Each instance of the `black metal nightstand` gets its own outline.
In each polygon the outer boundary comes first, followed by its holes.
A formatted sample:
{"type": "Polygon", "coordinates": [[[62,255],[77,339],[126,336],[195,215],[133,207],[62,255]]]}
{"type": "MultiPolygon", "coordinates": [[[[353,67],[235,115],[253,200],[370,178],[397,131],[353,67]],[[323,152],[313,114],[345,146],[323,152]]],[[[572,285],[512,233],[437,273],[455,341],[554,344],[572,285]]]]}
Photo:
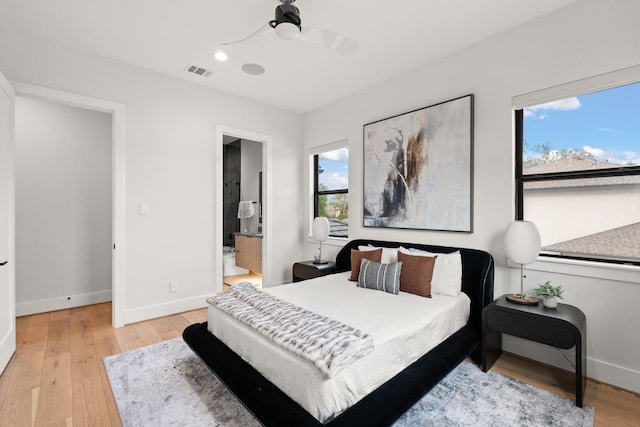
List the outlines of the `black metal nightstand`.
{"type": "Polygon", "coordinates": [[[297,282],[326,275],[336,273],[336,266],[335,262],[328,262],[324,264],[314,264],[313,261],[303,261],[301,262],[297,262],[293,264],[292,274],[293,278],[293,282],[297,282]]]}
{"type": "Polygon", "coordinates": [[[563,349],[569,349],[575,347],[575,377],[576,406],[582,407],[586,381],[586,318],[583,312],[576,307],[566,304],[560,304],[554,309],[545,308],[542,303],[534,306],[528,305],[521,305],[507,302],[505,294],[484,308],[482,315],[483,323],[482,346],[482,369],[485,373],[494,363],[501,354],[502,350],[502,333],[511,335],[563,349]]]}

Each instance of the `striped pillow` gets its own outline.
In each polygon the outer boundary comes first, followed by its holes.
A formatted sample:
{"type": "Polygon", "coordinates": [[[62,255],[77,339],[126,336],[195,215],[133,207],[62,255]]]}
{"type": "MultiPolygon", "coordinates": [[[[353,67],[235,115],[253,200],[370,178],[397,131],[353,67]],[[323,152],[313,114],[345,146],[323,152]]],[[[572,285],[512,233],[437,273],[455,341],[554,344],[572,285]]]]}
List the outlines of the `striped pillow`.
{"type": "Polygon", "coordinates": [[[400,285],[400,275],[402,266],[402,262],[387,264],[378,263],[362,258],[361,263],[357,286],[363,288],[379,290],[396,295],[399,293],[400,285]]]}

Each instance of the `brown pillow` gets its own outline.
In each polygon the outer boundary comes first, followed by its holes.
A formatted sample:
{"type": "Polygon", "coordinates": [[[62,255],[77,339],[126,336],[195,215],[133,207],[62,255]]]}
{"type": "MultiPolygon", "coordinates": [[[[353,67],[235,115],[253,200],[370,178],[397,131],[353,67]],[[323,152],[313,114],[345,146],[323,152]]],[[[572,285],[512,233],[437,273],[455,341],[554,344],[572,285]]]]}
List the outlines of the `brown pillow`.
{"type": "Polygon", "coordinates": [[[430,257],[410,255],[398,252],[398,261],[402,262],[402,269],[400,275],[400,290],[406,292],[425,297],[431,298],[431,284],[436,256],[430,257]]]}
{"type": "Polygon", "coordinates": [[[366,251],[360,251],[353,249],[351,251],[351,275],[349,279],[351,281],[358,281],[361,263],[361,259],[366,259],[375,262],[380,263],[382,254],[382,248],[376,250],[366,251]]]}

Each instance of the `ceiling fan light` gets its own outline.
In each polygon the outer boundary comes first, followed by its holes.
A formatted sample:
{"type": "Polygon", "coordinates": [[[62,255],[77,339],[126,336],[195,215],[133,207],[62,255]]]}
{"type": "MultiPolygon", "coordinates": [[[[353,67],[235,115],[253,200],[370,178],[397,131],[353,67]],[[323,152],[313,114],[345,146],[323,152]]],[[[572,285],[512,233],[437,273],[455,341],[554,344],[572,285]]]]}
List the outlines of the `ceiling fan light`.
{"type": "Polygon", "coordinates": [[[300,28],[293,23],[285,22],[281,22],[275,27],[275,31],[278,37],[288,40],[292,40],[298,38],[300,34],[300,28]]]}

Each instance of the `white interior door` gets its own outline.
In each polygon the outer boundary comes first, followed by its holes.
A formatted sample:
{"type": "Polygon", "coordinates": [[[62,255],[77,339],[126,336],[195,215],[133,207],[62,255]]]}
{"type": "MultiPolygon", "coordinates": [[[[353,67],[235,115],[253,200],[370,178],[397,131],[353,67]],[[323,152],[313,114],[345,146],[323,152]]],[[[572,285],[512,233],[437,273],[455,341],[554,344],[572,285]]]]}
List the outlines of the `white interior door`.
{"type": "Polygon", "coordinates": [[[0,71],[0,373],[4,370],[16,348],[15,313],[15,256],[14,185],[15,174],[14,165],[14,102],[15,96],[12,88],[0,71]]]}

